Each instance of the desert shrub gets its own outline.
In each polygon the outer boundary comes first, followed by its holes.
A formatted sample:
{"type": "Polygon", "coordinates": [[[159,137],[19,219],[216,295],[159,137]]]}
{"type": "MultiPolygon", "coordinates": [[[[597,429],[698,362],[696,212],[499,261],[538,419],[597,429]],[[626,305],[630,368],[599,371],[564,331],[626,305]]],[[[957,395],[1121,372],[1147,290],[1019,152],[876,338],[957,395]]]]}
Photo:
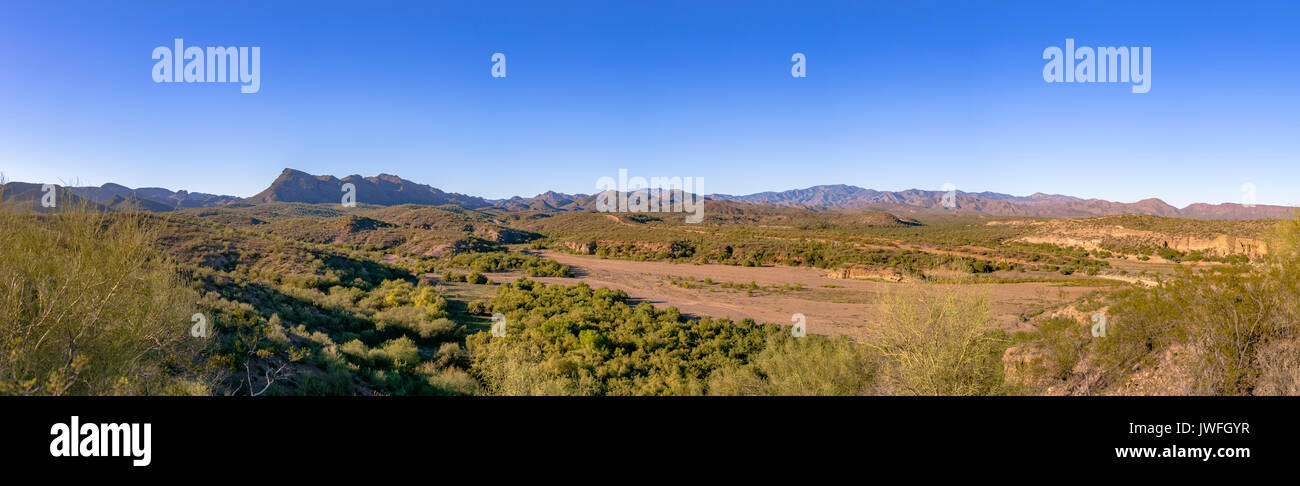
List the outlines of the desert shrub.
{"type": "Polygon", "coordinates": [[[398,369],[414,366],[420,361],[419,351],[415,344],[406,335],[386,342],[378,347],[370,350],[369,357],[375,362],[398,369]]]}
{"type": "Polygon", "coordinates": [[[455,333],[459,326],[455,321],[447,318],[439,318],[426,322],[422,322],[414,329],[421,338],[428,339],[443,338],[443,339],[452,337],[455,333]]]}
{"type": "Polygon", "coordinates": [[[1281,223],[1269,247],[1271,256],[1260,264],[1192,273],[1187,272],[1156,287],[1128,289],[1112,295],[1107,338],[1094,340],[1091,349],[1105,373],[1101,386],[1122,385],[1131,378],[1131,370],[1160,365],[1166,352],[1185,348],[1191,355],[1192,388],[1173,392],[1223,395],[1288,393],[1295,363],[1284,358],[1300,327],[1300,221],[1290,220],[1281,223]]]}
{"type": "Polygon", "coordinates": [[[1258,348],[1256,362],[1260,364],[1260,373],[1256,386],[1253,391],[1255,395],[1278,395],[1293,396],[1300,395],[1300,341],[1292,339],[1279,339],[1258,348]]]}
{"type": "Polygon", "coordinates": [[[370,350],[368,346],[359,339],[354,339],[345,343],[340,349],[343,354],[354,359],[361,360],[369,360],[370,354],[370,350]]]}
{"type": "Polygon", "coordinates": [[[924,395],[987,395],[1002,391],[1002,354],[1010,343],[1009,337],[994,328],[987,297],[958,291],[911,288],[885,297],[886,322],[868,332],[865,343],[882,357],[879,382],[887,394],[924,395]]]}
{"type": "Polygon", "coordinates": [[[483,300],[473,300],[475,301],[470,301],[467,305],[466,311],[471,314],[485,314],[489,310],[490,306],[488,302],[483,300]]]}
{"type": "Polygon", "coordinates": [[[441,394],[458,395],[474,395],[479,394],[481,390],[481,386],[477,380],[470,374],[464,370],[457,368],[447,368],[434,372],[428,379],[428,384],[441,394]]]}
{"type": "Polygon", "coordinates": [[[1156,250],[1156,254],[1162,258],[1172,261],[1178,262],[1184,260],[1184,254],[1177,250],[1169,248],[1161,248],[1156,250]]]}
{"type": "Polygon", "coordinates": [[[764,346],[766,336],[780,331],[776,326],[759,326],[751,321],[738,322],[704,318],[697,321],[686,320],[675,308],[658,309],[647,303],[629,307],[626,293],[608,289],[594,289],[584,284],[570,286],[546,285],[524,279],[497,287],[497,294],[487,305],[487,311],[507,315],[507,336],[495,338],[485,331],[466,338],[473,363],[471,370],[491,394],[524,394],[684,395],[704,393],[709,373],[727,367],[742,365],[764,346]]]}
{"type": "Polygon", "coordinates": [[[513,395],[559,394],[604,395],[692,395],[696,394],[851,395],[871,393],[876,364],[868,348],[843,338],[831,339],[820,336],[791,338],[787,327],[716,319],[687,320],[674,308],[658,309],[649,304],[628,305],[626,293],[608,289],[594,289],[586,285],[549,286],[524,279],[498,287],[496,296],[484,305],[484,311],[507,315],[507,335],[496,338],[484,331],[467,338],[472,373],[482,381],[486,393],[513,395]]]}
{"type": "Polygon", "coordinates": [[[335,346],[324,347],[322,352],[317,354],[321,356],[317,361],[317,365],[321,367],[321,372],[308,374],[304,382],[303,393],[310,395],[347,395],[352,393],[353,376],[346,359],[335,346]]]}
{"type": "Polygon", "coordinates": [[[1039,378],[1051,380],[1064,380],[1071,376],[1073,370],[1083,358],[1090,339],[1090,328],[1070,318],[1064,317],[1052,317],[1040,323],[1037,329],[1029,333],[1018,333],[1015,341],[1031,343],[1040,354],[1033,364],[1039,378]]]}
{"type": "Polygon", "coordinates": [[[566,277],[571,276],[571,270],[566,266],[560,264],[551,259],[533,255],[500,251],[484,253],[465,253],[457,255],[450,260],[450,264],[469,267],[473,271],[481,273],[523,269],[526,275],[532,277],[550,276],[559,277],[566,277]]]}
{"type": "Polygon", "coordinates": [[[1165,352],[1180,347],[1187,347],[1193,354],[1193,387],[1188,393],[1224,395],[1250,394],[1262,375],[1261,353],[1272,343],[1295,337],[1297,306],[1300,301],[1300,286],[1296,285],[1296,274],[1284,264],[1272,268],[1244,274],[1202,273],[1185,275],[1150,289],[1133,289],[1115,294],[1106,338],[1096,340],[1095,349],[1099,361],[1109,373],[1105,383],[1123,383],[1127,370],[1157,364],[1165,352]]]}
{"type": "Polygon", "coordinates": [[[381,330],[392,328],[408,331],[412,334],[426,340],[448,337],[452,335],[457,327],[455,322],[445,317],[446,313],[413,306],[406,306],[386,310],[375,315],[376,329],[381,330]]]}
{"type": "Polygon", "coordinates": [[[473,271],[466,275],[466,282],[474,284],[485,284],[489,281],[484,275],[476,271],[473,271]]]}
{"type": "Polygon", "coordinates": [[[444,343],[438,348],[431,360],[427,362],[439,368],[443,368],[451,366],[468,366],[469,362],[469,353],[458,343],[444,343]]]}
{"type": "Polygon", "coordinates": [[[714,395],[867,395],[873,392],[872,383],[877,363],[867,347],[844,338],[829,338],[818,336],[795,338],[783,333],[769,336],[765,347],[752,361],[751,366],[726,368],[711,374],[707,393],[714,395]]]}
{"type": "Polygon", "coordinates": [[[197,294],[186,286],[153,245],[157,236],[151,216],[131,214],[104,214],[72,209],[47,216],[0,211],[0,394],[85,395],[122,394],[207,394],[212,383],[199,377],[194,365],[206,341],[190,336],[191,317],[196,311],[197,294]]]}

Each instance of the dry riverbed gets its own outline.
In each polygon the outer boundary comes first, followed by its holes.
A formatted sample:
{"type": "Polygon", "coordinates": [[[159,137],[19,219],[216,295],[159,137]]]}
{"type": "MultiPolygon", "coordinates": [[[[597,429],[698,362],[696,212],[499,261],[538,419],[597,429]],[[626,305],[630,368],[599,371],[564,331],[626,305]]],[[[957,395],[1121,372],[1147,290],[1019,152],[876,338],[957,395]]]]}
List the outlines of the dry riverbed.
{"type": "MultiPolygon", "coordinates": [[[[595,287],[606,287],[623,290],[633,299],[662,307],[675,306],[685,314],[696,316],[726,317],[735,320],[750,318],[763,323],[791,324],[792,314],[805,314],[809,333],[858,336],[864,328],[880,322],[881,295],[902,290],[908,285],[878,281],[833,279],[823,270],[805,267],[748,267],[725,265],[630,261],[576,255],[554,251],[542,251],[543,255],[573,268],[576,278],[541,277],[533,279],[544,283],[568,285],[581,281],[595,287]],[[751,282],[760,288],[751,293],[743,286],[751,282]]],[[[1030,328],[1019,316],[1064,305],[1088,292],[1106,287],[1068,286],[1053,282],[932,284],[926,286],[971,289],[989,296],[998,325],[1009,331],[1030,328]]],[[[494,282],[507,282],[519,277],[519,272],[487,274],[494,282]]]]}

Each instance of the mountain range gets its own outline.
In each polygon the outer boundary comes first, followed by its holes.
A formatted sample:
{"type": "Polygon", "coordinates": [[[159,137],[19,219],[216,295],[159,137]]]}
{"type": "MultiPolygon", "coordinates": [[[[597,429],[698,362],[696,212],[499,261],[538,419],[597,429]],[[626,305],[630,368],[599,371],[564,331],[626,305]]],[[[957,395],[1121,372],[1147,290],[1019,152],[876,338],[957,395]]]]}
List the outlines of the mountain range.
{"type": "Polygon", "coordinates": [[[344,184],[352,184],[356,202],[385,206],[405,204],[434,205],[452,204],[472,209],[492,206],[491,202],[479,197],[444,192],[434,187],[409,181],[393,175],[386,174],[370,177],[352,175],[339,179],[333,176],[316,176],[292,169],[286,169],[264,190],[244,201],[251,203],[285,202],[320,203],[340,203],[344,184]]]}
{"type": "Polygon", "coordinates": [[[723,199],[743,202],[806,207],[812,209],[871,209],[903,214],[943,212],[996,216],[1049,217],[1084,217],[1121,214],[1140,214],[1193,219],[1279,219],[1291,217],[1293,207],[1258,205],[1249,206],[1232,203],[1213,204],[1195,203],[1180,209],[1154,197],[1131,203],[1114,202],[1098,199],[1084,199],[1070,196],[1038,193],[1028,196],[1015,196],[991,192],[974,193],[955,191],[949,208],[944,206],[943,201],[946,192],[914,189],[894,192],[880,191],[842,184],[838,185],[824,185],[780,192],[766,192],[742,196],[710,195],[711,199],[723,199]]]}
{"type": "MultiPolygon", "coordinates": [[[[948,213],[995,216],[1050,217],[1084,217],[1120,214],[1140,214],[1197,219],[1282,219],[1291,217],[1293,208],[1285,206],[1198,203],[1178,208],[1154,198],[1128,203],[1037,193],[1027,196],[1016,196],[992,192],[954,192],[948,205],[943,204],[948,192],[913,189],[902,191],[880,191],[842,184],[815,186],[803,189],[742,195],[710,194],[705,199],[806,208],[812,210],[877,210],[900,214],[948,213]]],[[[328,175],[314,175],[286,168],[266,189],[249,198],[151,188],[134,189],[111,183],[96,187],[60,187],[60,197],[114,211],[169,211],[179,209],[276,202],[339,203],[348,183],[358,203],[382,206],[407,204],[428,205],[450,204],[472,209],[496,207],[511,210],[574,211],[595,209],[597,195],[561,193],[550,191],[528,198],[520,197],[498,200],[445,192],[434,187],[387,174],[370,177],[351,175],[341,179],[328,175]]],[[[3,204],[37,207],[42,185],[18,182],[4,184],[3,204]]]]}

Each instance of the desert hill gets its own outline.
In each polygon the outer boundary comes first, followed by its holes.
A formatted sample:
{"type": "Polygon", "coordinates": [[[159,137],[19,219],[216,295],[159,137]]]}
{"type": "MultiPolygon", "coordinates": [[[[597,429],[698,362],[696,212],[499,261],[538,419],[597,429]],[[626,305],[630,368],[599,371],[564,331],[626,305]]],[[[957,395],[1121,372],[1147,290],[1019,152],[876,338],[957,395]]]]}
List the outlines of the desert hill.
{"type": "Polygon", "coordinates": [[[430,186],[409,181],[393,175],[386,174],[370,177],[352,175],[340,179],[333,176],[318,176],[292,169],[285,169],[271,184],[268,188],[245,201],[255,203],[280,202],[323,203],[340,203],[344,184],[354,184],[356,191],[356,201],[360,204],[387,206],[403,204],[437,205],[452,204],[468,208],[479,208],[492,205],[487,200],[477,197],[445,192],[430,186]]]}

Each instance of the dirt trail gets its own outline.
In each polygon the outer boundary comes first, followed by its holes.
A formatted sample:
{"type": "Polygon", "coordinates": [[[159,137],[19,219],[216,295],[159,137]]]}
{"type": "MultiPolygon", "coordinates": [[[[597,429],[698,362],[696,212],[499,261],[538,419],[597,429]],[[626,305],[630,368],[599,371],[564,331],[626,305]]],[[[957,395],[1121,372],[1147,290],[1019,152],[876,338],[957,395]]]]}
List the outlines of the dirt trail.
{"type": "MultiPolygon", "coordinates": [[[[874,281],[830,279],[826,271],[807,267],[746,267],[726,265],[628,261],[575,255],[556,251],[543,251],[542,254],[572,268],[577,278],[542,277],[533,279],[546,283],[570,285],[580,280],[594,287],[606,287],[623,290],[632,298],[662,307],[675,306],[685,314],[738,319],[749,318],[765,323],[790,324],[793,313],[803,313],[810,333],[857,336],[866,327],[880,322],[880,298],[883,293],[903,290],[905,285],[874,281]],[[746,283],[753,282],[760,286],[777,286],[785,284],[802,284],[804,289],[784,292],[761,291],[750,297],[744,290],[729,289],[721,286],[723,282],[746,283]],[[709,277],[715,284],[696,289],[678,287],[668,277],[694,277],[697,284],[709,277]]],[[[1019,318],[1019,314],[1064,304],[1097,287],[1062,287],[1046,282],[1028,283],[948,285],[944,287],[969,287],[989,295],[997,322],[1002,328],[1011,330],[1028,328],[1019,318]]],[[[516,272],[487,275],[496,282],[514,280],[516,272]]]]}

